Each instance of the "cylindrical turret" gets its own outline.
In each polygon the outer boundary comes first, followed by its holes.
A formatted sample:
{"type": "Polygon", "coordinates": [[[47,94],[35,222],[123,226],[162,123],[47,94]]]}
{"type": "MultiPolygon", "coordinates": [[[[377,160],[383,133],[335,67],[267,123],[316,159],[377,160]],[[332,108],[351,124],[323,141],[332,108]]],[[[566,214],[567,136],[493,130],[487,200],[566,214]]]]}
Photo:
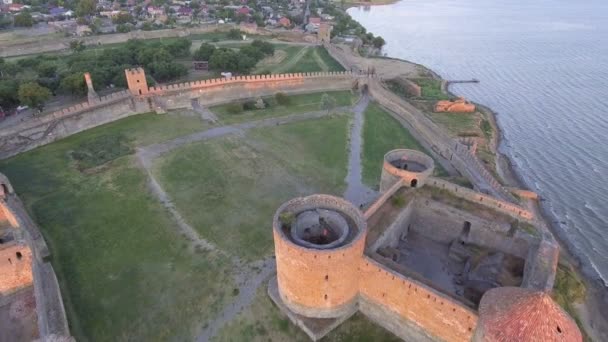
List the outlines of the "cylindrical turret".
{"type": "Polygon", "coordinates": [[[413,187],[419,187],[423,185],[428,177],[432,175],[434,168],[434,160],[429,156],[419,151],[406,149],[397,149],[389,152],[384,156],[384,159],[380,185],[380,192],[387,191],[398,179],[403,179],[405,185],[413,187]]]}
{"type": "Polygon", "coordinates": [[[273,230],[277,268],[277,275],[279,294],[285,305],[294,312],[307,317],[322,318],[338,317],[355,310],[359,287],[358,280],[358,265],[362,257],[367,229],[363,214],[349,202],[337,197],[326,195],[314,195],[306,197],[296,198],[283,204],[277,211],[273,220],[273,230]]]}

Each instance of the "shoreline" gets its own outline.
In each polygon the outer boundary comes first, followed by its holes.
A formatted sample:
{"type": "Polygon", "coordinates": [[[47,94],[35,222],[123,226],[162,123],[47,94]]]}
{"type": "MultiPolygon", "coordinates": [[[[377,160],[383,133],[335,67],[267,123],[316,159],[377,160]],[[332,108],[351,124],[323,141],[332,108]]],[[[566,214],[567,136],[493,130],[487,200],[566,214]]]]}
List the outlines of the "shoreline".
{"type": "MultiPolygon", "coordinates": [[[[543,197],[539,194],[538,200],[529,200],[540,218],[544,222],[560,246],[560,259],[568,263],[584,283],[586,290],[586,297],[577,307],[577,313],[582,322],[587,333],[595,340],[599,341],[606,340],[607,336],[601,337],[608,329],[608,322],[594,322],[589,318],[597,315],[600,319],[608,316],[608,310],[606,309],[608,289],[600,274],[592,266],[587,264],[591,261],[582,260],[581,255],[577,254],[576,249],[559,225],[559,221],[546,205],[543,205],[543,197]]],[[[501,151],[506,139],[497,119],[498,113],[483,104],[474,103],[482,111],[486,113],[493,129],[496,133],[492,140],[495,150],[497,171],[501,178],[500,180],[505,186],[526,189],[536,192],[526,181],[509,156],[501,151]]],[[[442,80],[441,76],[427,67],[422,66],[432,74],[442,80]]],[[[451,84],[447,84],[445,88],[446,93],[451,96],[457,96],[448,89],[451,84]]]]}
{"type": "MultiPolygon", "coordinates": [[[[585,298],[576,305],[576,313],[588,336],[595,341],[608,341],[608,301],[608,288],[601,276],[590,263],[579,254],[559,225],[559,221],[544,202],[539,193],[539,198],[528,203],[525,202],[521,204],[529,204],[540,220],[544,222],[560,247],[560,260],[571,268],[583,283],[586,290],[585,298]]],[[[474,103],[487,117],[495,133],[490,144],[495,155],[497,172],[500,177],[499,181],[507,187],[526,189],[534,189],[528,185],[521,173],[506,154],[502,152],[506,139],[497,119],[498,113],[483,104],[474,103]]],[[[369,58],[377,58],[397,60],[415,65],[431,77],[443,81],[443,91],[450,96],[456,97],[457,95],[449,90],[450,85],[441,75],[422,64],[391,56],[374,56],[369,58]]]]}

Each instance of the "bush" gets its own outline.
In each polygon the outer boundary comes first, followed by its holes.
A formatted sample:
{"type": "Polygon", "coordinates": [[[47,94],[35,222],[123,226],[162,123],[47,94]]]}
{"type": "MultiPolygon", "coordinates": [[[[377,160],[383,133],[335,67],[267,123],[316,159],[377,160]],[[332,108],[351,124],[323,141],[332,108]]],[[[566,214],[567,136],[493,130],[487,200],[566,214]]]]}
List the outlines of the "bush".
{"type": "Polygon", "coordinates": [[[287,106],[291,104],[291,99],[287,94],[280,92],[275,94],[275,99],[278,105],[287,106]]]}
{"type": "Polygon", "coordinates": [[[257,109],[256,106],[256,102],[251,100],[244,102],[242,106],[244,110],[248,111],[257,109]]]}
{"type": "Polygon", "coordinates": [[[231,104],[227,105],[226,110],[229,114],[238,114],[243,112],[244,108],[245,107],[241,104],[239,104],[233,103],[235,104],[231,104]]]}

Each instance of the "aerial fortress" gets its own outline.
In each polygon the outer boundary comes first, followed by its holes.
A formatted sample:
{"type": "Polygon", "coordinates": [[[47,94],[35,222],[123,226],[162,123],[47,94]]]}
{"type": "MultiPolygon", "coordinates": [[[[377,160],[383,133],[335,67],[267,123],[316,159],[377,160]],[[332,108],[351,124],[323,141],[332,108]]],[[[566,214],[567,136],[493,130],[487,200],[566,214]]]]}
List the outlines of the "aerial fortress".
{"type": "MultiPolygon", "coordinates": [[[[405,148],[385,152],[379,191],[374,200],[356,204],[341,198],[320,194],[292,199],[280,206],[269,222],[268,234],[273,234],[276,259],[276,274],[268,284],[268,295],[287,317],[313,340],[320,339],[359,311],[374,322],[406,341],[583,341],[578,326],[551,298],[559,255],[559,245],[536,212],[517,203],[513,193],[521,197],[535,195],[523,190],[505,188],[486,169],[467,145],[451,137],[407,102],[384,87],[381,79],[397,73],[395,61],[379,60],[371,67],[368,61],[332,44],[325,44],[327,51],[349,71],[242,76],[149,87],[143,68],[124,70],[129,89],[100,97],[93,88],[90,75],[84,75],[89,94],[85,102],[5,128],[0,131],[0,158],[4,159],[94,127],[136,114],[154,112],[161,114],[171,110],[229,103],[238,100],[272,95],[278,92],[294,94],[339,90],[353,90],[373,99],[395,115],[404,127],[408,127],[431,155],[405,148]],[[468,178],[474,186],[472,190],[432,176],[437,163],[468,178]]],[[[0,230],[0,308],[19,318],[15,331],[31,331],[28,336],[71,340],[60,291],[53,269],[48,260],[48,249],[34,221],[29,217],[7,178],[1,175],[0,212],[3,224],[0,230]]]]}

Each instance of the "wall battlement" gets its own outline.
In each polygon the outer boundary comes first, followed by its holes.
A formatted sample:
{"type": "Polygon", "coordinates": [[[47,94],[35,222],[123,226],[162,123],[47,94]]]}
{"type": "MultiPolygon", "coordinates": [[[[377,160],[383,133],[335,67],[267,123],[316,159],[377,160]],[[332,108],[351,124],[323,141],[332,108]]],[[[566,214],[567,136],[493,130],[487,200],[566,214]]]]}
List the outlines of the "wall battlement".
{"type": "Polygon", "coordinates": [[[236,76],[229,78],[219,78],[182,83],[158,86],[149,88],[149,93],[155,95],[161,95],[167,92],[178,91],[198,90],[204,88],[238,84],[245,84],[271,82],[292,81],[315,78],[345,78],[354,77],[353,73],[344,71],[346,72],[321,72],[299,73],[259,75],[236,76]]]}

